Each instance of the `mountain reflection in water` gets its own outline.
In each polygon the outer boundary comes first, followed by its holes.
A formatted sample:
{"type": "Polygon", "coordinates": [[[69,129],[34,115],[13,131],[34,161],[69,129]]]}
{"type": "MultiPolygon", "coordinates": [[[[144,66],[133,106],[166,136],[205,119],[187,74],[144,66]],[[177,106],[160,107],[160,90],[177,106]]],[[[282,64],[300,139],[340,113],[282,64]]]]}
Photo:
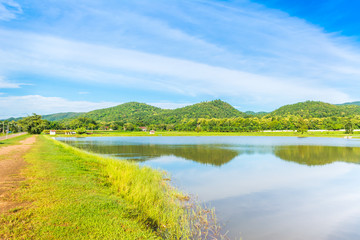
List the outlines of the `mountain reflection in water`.
{"type": "Polygon", "coordinates": [[[324,146],[310,146],[297,145],[293,146],[278,146],[274,147],[274,154],[283,160],[295,162],[304,165],[313,166],[329,164],[335,162],[360,163],[360,148],[356,147],[346,147],[324,146]]]}
{"type": "Polygon", "coordinates": [[[337,162],[360,163],[360,148],[354,147],[321,146],[313,145],[300,145],[260,146],[245,145],[241,146],[220,144],[180,145],[152,144],[120,145],[95,144],[90,141],[65,141],[69,144],[81,149],[100,154],[105,154],[114,157],[142,162],[163,156],[174,156],[204,164],[209,164],[215,166],[220,166],[229,162],[239,155],[245,154],[249,155],[254,154],[264,154],[268,153],[273,154],[282,160],[294,162],[304,165],[311,166],[323,165],[337,162]]]}
{"type": "Polygon", "coordinates": [[[71,145],[83,149],[100,154],[108,154],[115,157],[123,158],[143,162],[157,157],[174,155],[175,156],[205,164],[210,164],[216,166],[220,166],[230,161],[240,154],[239,152],[231,149],[226,149],[214,146],[215,145],[106,145],[86,144],[86,142],[72,142],[71,145]]]}

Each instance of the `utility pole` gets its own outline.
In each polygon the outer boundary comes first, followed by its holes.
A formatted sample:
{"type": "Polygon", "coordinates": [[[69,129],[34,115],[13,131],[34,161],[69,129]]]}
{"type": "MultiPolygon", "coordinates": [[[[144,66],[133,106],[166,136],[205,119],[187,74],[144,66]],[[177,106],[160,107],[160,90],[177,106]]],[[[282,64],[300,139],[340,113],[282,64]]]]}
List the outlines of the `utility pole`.
{"type": "Polygon", "coordinates": [[[4,131],[5,126],[4,128],[5,121],[3,121],[3,130],[2,128],[3,132],[4,135],[4,133],[5,129],[4,131]]]}
{"type": "Polygon", "coordinates": [[[8,135],[9,129],[9,122],[8,122],[6,134],[6,140],[8,135]]]}

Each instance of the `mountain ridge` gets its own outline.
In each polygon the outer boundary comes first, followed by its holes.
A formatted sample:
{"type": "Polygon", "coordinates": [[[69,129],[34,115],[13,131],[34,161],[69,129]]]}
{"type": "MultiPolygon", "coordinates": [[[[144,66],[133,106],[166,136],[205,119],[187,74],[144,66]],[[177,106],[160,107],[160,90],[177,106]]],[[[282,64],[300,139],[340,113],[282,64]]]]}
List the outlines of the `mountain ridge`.
{"type": "MultiPolygon", "coordinates": [[[[228,103],[221,100],[213,100],[198,103],[175,109],[164,109],[143,103],[135,102],[129,102],[107,108],[99,109],[83,113],[79,112],[68,112],[43,115],[43,119],[50,121],[69,121],[81,117],[86,117],[97,121],[110,122],[120,121],[121,122],[135,122],[138,124],[151,124],[156,122],[177,123],[184,119],[201,118],[234,118],[238,117],[251,118],[256,117],[260,118],[265,117],[275,117],[296,116],[306,118],[314,118],[337,117],[360,115],[360,102],[355,102],[340,104],[334,104],[318,101],[306,101],[282,106],[271,112],[251,112],[253,111],[241,112],[228,103]]],[[[8,118],[9,121],[14,120],[16,121],[22,118],[8,118]]]]}
{"type": "Polygon", "coordinates": [[[143,103],[133,102],[129,102],[108,108],[96,110],[80,115],[82,117],[86,117],[98,121],[112,121],[133,122],[137,124],[150,124],[162,121],[169,123],[177,123],[186,118],[227,118],[244,116],[246,115],[229,104],[220,100],[214,100],[212,101],[203,102],[171,110],[169,109],[163,109],[143,103]]]}

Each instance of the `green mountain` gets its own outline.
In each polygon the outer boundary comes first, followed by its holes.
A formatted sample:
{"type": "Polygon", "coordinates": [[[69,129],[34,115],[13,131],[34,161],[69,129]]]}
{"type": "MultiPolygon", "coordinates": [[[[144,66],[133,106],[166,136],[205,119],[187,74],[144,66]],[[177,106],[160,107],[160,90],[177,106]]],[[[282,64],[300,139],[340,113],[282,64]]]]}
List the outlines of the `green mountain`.
{"type": "Polygon", "coordinates": [[[110,122],[114,121],[129,122],[140,125],[167,123],[177,123],[186,118],[229,118],[245,116],[245,114],[239,111],[227,103],[220,100],[213,100],[215,101],[203,102],[173,110],[163,109],[142,103],[134,102],[125,103],[117,106],[103,109],[95,110],[81,115],[81,117],[86,117],[98,121],[110,122]]]}
{"type": "Polygon", "coordinates": [[[226,118],[243,117],[246,115],[233,107],[229,104],[220,100],[212,100],[214,101],[203,102],[188,106],[172,110],[169,110],[155,117],[154,121],[155,120],[158,122],[173,123],[177,123],[186,118],[189,119],[204,118],[208,119],[215,118],[226,118]]]}
{"type": "Polygon", "coordinates": [[[129,102],[117,106],[103,109],[95,110],[81,115],[81,117],[85,117],[90,118],[97,121],[101,121],[108,122],[117,121],[137,123],[145,123],[152,120],[151,118],[165,112],[170,111],[142,103],[134,102],[129,102]]]}
{"type": "MultiPolygon", "coordinates": [[[[348,117],[352,117],[356,115],[360,115],[360,102],[353,102],[336,105],[318,101],[307,101],[283,106],[270,113],[262,112],[256,112],[248,111],[244,113],[236,109],[226,102],[219,100],[213,100],[199,103],[172,110],[168,109],[163,109],[143,103],[131,102],[108,108],[95,110],[90,112],[84,113],[71,112],[42,115],[43,119],[50,121],[57,121],[68,122],[79,117],[84,117],[92,119],[96,121],[105,122],[121,122],[125,123],[129,122],[137,125],[162,124],[174,124],[179,123],[185,119],[197,119],[202,118],[209,119],[216,118],[216,119],[241,117],[246,118],[251,118],[255,117],[259,118],[295,116],[306,118],[348,117]]],[[[14,120],[16,121],[22,118],[10,118],[6,120],[14,120]]]]}
{"type": "Polygon", "coordinates": [[[75,118],[79,116],[84,113],[72,112],[68,112],[64,113],[59,113],[46,115],[42,115],[42,118],[49,121],[59,121],[64,119],[75,118]]]}
{"type": "Polygon", "coordinates": [[[292,115],[299,116],[305,118],[309,118],[316,117],[314,118],[334,117],[338,117],[351,116],[355,115],[360,114],[360,106],[354,105],[335,105],[318,101],[307,101],[305,102],[300,102],[295,104],[287,105],[281,107],[270,113],[269,116],[285,116],[292,115]]]}
{"type": "Polygon", "coordinates": [[[245,114],[234,108],[234,107],[227,103],[223,101],[219,100],[215,100],[211,101],[203,102],[188,106],[181,108],[176,109],[171,112],[172,115],[182,115],[184,119],[185,118],[228,118],[245,116],[245,114]]]}

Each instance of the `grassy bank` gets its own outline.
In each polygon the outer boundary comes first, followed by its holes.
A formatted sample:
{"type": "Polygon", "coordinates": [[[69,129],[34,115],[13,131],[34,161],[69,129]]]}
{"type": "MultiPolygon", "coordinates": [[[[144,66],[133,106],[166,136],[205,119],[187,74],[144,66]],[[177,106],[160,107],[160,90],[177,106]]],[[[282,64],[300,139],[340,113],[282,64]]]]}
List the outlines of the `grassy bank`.
{"type": "Polygon", "coordinates": [[[300,137],[340,137],[351,136],[355,138],[360,138],[360,132],[356,132],[353,134],[349,135],[342,131],[328,131],[320,132],[318,131],[314,132],[310,131],[303,134],[299,133],[295,131],[285,132],[224,132],[199,132],[187,131],[189,132],[183,131],[156,131],[155,134],[150,135],[149,132],[135,131],[136,132],[126,131],[88,131],[93,134],[89,134],[77,135],[79,134],[71,135],[55,135],[58,137],[86,137],[84,136],[90,137],[119,136],[124,136],[128,137],[135,136],[277,136],[300,137]]]}
{"type": "Polygon", "coordinates": [[[52,140],[44,136],[40,136],[34,148],[26,157],[26,161],[30,163],[24,174],[27,179],[22,186],[12,197],[12,201],[23,202],[23,208],[13,209],[11,214],[0,215],[0,239],[163,239],[188,239],[194,234],[193,230],[198,230],[195,225],[202,219],[207,220],[207,216],[201,216],[196,221],[182,203],[184,196],[169,185],[163,173],[147,167],[140,167],[135,164],[124,161],[118,161],[93,155],[52,140]]]}
{"type": "Polygon", "coordinates": [[[23,135],[22,135],[7,139],[1,140],[0,141],[0,148],[6,146],[14,145],[19,143],[21,141],[30,136],[27,134],[23,135]]]}

